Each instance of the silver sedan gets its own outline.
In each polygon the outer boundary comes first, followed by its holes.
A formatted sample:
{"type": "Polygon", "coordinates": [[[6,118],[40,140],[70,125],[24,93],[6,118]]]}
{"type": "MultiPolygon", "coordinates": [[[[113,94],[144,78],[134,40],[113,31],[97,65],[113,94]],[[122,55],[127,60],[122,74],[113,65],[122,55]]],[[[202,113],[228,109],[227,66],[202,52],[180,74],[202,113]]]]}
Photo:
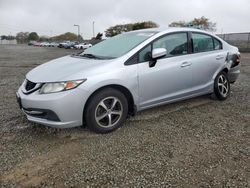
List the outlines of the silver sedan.
{"type": "Polygon", "coordinates": [[[120,127],[129,115],[133,115],[138,111],[206,94],[215,94],[219,100],[224,100],[230,95],[230,83],[234,83],[240,74],[240,54],[237,48],[230,45],[216,36],[201,30],[186,28],[169,28],[164,30],[158,29],[139,30],[122,34],[108,39],[86,50],[81,54],[62,57],[41,65],[30,71],[17,93],[17,101],[29,120],[37,123],[59,128],[66,128],[78,126],[85,124],[92,130],[99,133],[107,133],[120,127]]]}

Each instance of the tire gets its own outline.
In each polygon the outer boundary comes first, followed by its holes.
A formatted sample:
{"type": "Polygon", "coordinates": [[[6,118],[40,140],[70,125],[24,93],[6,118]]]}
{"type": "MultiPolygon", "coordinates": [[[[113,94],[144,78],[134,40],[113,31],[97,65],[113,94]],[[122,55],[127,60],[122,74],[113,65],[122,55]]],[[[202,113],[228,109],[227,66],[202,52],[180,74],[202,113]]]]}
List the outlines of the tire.
{"type": "Polygon", "coordinates": [[[226,100],[230,94],[230,84],[227,74],[223,71],[221,72],[216,76],[214,84],[214,93],[217,99],[222,100],[226,100]]]}
{"type": "Polygon", "coordinates": [[[87,127],[91,130],[97,133],[108,133],[113,131],[117,129],[122,126],[122,125],[125,121],[128,114],[128,103],[126,98],[124,94],[117,90],[112,88],[107,88],[105,89],[100,91],[90,98],[86,108],[84,116],[87,127]]]}

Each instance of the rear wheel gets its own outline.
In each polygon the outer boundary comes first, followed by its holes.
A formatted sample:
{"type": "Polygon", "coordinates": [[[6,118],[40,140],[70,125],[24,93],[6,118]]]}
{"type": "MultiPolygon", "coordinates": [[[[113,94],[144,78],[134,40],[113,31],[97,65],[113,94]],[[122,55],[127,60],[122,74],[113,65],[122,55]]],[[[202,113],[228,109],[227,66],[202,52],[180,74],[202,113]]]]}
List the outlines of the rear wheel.
{"type": "Polygon", "coordinates": [[[126,119],[128,112],[128,105],[126,97],[119,91],[112,88],[108,88],[99,92],[92,97],[91,97],[89,102],[86,108],[85,115],[85,120],[88,128],[98,133],[107,133],[115,130],[121,126],[123,126],[122,125],[126,119]]]}
{"type": "Polygon", "coordinates": [[[224,100],[229,96],[230,92],[230,83],[226,73],[224,72],[220,72],[215,79],[214,88],[214,93],[216,97],[220,100],[224,100]]]}

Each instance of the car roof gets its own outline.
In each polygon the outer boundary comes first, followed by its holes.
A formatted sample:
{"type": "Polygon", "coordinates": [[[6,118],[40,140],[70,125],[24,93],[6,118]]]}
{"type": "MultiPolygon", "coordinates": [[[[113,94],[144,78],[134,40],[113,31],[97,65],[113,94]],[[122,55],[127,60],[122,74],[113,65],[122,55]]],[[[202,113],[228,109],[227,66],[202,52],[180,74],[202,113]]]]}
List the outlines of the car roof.
{"type": "Polygon", "coordinates": [[[146,32],[161,33],[169,33],[174,32],[187,31],[200,32],[209,34],[213,34],[212,33],[199,29],[192,28],[188,27],[157,27],[159,28],[154,28],[146,29],[131,31],[132,32],[138,32],[138,33],[142,32],[146,32]]]}

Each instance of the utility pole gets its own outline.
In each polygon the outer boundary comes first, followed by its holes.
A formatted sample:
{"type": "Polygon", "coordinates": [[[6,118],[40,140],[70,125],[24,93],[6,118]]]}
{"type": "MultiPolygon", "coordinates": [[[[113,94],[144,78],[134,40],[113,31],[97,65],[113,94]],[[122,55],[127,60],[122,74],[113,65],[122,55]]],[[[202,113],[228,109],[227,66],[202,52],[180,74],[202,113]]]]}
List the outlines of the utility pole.
{"type": "Polygon", "coordinates": [[[95,38],[95,27],[94,29],[95,25],[95,21],[93,21],[93,38],[95,38]]]}
{"type": "Polygon", "coordinates": [[[80,25],[74,24],[74,26],[78,27],[78,41],[80,41],[80,25]]]}

